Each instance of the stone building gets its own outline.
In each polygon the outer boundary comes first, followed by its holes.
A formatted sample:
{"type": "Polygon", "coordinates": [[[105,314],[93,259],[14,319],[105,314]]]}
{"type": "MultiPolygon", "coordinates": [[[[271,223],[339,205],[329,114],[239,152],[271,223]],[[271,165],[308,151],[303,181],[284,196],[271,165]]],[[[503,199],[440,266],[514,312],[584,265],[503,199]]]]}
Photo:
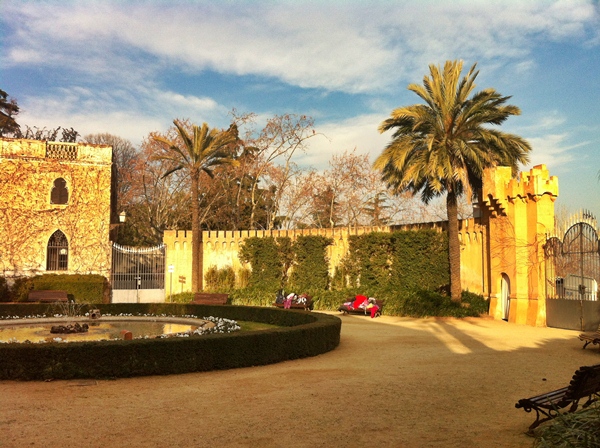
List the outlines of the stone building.
{"type": "Polygon", "coordinates": [[[87,274],[98,274],[110,278],[111,249],[109,238],[111,211],[111,174],[112,150],[111,146],[1,138],[0,144],[0,275],[7,278],[36,275],[46,273],[87,274]]]}

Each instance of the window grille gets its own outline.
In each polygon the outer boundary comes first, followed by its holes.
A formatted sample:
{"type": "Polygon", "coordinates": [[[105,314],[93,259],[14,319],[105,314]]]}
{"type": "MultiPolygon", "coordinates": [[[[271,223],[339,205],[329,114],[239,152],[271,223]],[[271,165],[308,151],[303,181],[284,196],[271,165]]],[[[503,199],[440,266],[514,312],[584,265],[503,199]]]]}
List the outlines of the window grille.
{"type": "Polygon", "coordinates": [[[66,182],[63,178],[59,178],[54,181],[53,187],[51,191],[51,204],[68,204],[68,190],[66,187],[66,182]]]}
{"type": "Polygon", "coordinates": [[[49,239],[47,249],[47,264],[46,269],[49,271],[58,271],[67,270],[68,266],[68,242],[66,236],[60,230],[56,230],[49,239]]]}
{"type": "Polygon", "coordinates": [[[49,158],[64,160],[77,160],[78,156],[78,148],[76,143],[49,142],[48,141],[46,149],[46,157],[49,158]]]}

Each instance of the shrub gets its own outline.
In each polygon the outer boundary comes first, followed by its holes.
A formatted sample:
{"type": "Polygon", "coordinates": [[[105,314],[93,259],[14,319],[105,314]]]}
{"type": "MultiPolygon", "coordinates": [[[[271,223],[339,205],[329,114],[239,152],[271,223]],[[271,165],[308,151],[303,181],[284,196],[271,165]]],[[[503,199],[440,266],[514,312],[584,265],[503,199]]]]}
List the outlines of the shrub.
{"type": "Polygon", "coordinates": [[[326,290],[329,286],[329,271],[327,255],[326,253],[327,247],[333,243],[332,239],[321,236],[301,235],[295,241],[292,247],[294,258],[294,265],[289,284],[288,289],[293,289],[299,292],[314,288],[322,290],[326,290]]]}
{"type": "Polygon", "coordinates": [[[211,266],[207,271],[205,277],[206,287],[205,289],[210,292],[227,292],[234,289],[236,281],[234,268],[230,266],[220,269],[215,266],[211,266]]]}
{"type": "Polygon", "coordinates": [[[9,293],[9,289],[5,278],[4,277],[0,277],[0,302],[6,302],[10,301],[9,293]]]}
{"type": "Polygon", "coordinates": [[[588,408],[573,413],[559,414],[555,419],[535,429],[535,438],[534,448],[558,448],[562,447],[577,448],[595,448],[600,447],[600,406],[597,402],[588,408]]]}
{"type": "Polygon", "coordinates": [[[407,295],[403,301],[399,304],[399,310],[401,315],[413,317],[477,317],[488,311],[489,303],[482,296],[467,292],[463,292],[461,303],[453,302],[449,296],[434,291],[426,290],[415,290],[407,295]]]}
{"type": "Polygon", "coordinates": [[[31,290],[65,290],[69,296],[73,298],[76,302],[85,303],[107,303],[109,300],[109,285],[107,280],[104,276],[88,274],[90,275],[78,274],[71,275],[65,274],[46,274],[42,275],[29,277],[23,277],[16,279],[9,293],[10,300],[16,302],[23,302],[27,301],[28,295],[31,290]]]}
{"type": "Polygon", "coordinates": [[[287,237],[275,238],[271,237],[263,238],[253,237],[245,240],[239,251],[239,259],[245,263],[249,263],[252,267],[248,281],[248,287],[275,291],[281,288],[287,280],[287,273],[292,262],[291,239],[287,237]]]}

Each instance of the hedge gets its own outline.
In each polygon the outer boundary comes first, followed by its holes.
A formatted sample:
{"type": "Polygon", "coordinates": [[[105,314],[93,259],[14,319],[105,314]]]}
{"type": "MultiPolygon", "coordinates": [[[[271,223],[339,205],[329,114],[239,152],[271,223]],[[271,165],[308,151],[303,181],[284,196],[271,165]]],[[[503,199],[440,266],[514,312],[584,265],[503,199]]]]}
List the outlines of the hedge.
{"type": "Polygon", "coordinates": [[[4,296],[6,300],[18,302],[23,302],[27,300],[28,293],[32,290],[65,290],[71,299],[77,302],[94,303],[107,303],[110,299],[110,292],[108,280],[101,275],[85,274],[45,274],[31,277],[23,277],[16,280],[15,283],[8,293],[4,296]]]}
{"type": "MultiPolygon", "coordinates": [[[[96,306],[104,314],[133,314],[214,316],[236,320],[263,322],[278,325],[275,329],[224,334],[215,334],[184,338],[163,338],[105,341],[37,344],[15,343],[0,344],[0,380],[34,380],[88,378],[108,378],[171,374],[255,366],[318,355],[334,349],[340,342],[341,321],[338,317],[316,313],[257,307],[191,305],[177,304],[100,304],[96,306]]],[[[49,305],[31,304],[0,304],[0,316],[22,316],[47,314],[49,305]]]]}

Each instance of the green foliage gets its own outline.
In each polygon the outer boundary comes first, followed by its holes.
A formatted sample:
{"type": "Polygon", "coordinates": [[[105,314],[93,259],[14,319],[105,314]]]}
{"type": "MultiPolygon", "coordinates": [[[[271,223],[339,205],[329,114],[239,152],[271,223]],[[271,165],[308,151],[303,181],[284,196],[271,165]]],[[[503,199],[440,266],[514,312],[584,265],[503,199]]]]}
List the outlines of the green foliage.
{"type": "Polygon", "coordinates": [[[242,268],[237,271],[236,282],[236,288],[245,288],[248,286],[251,273],[251,270],[247,268],[242,268]]]}
{"type": "MultiPolygon", "coordinates": [[[[447,234],[425,229],[417,231],[400,231],[389,233],[373,233],[351,236],[349,242],[349,251],[338,267],[327,289],[329,279],[326,249],[331,242],[328,238],[313,236],[300,237],[292,247],[295,264],[289,283],[281,283],[284,290],[310,294],[316,310],[336,310],[347,299],[360,294],[386,301],[383,314],[400,315],[415,317],[440,316],[462,317],[479,316],[488,312],[489,304],[482,296],[467,292],[462,292],[462,304],[453,302],[447,294],[449,275],[447,234]]],[[[279,283],[274,289],[275,281],[269,284],[256,281],[252,286],[230,292],[232,303],[238,305],[271,306],[275,299],[275,293],[279,288],[279,283]]],[[[274,240],[255,238],[246,249],[245,260],[252,263],[252,259],[260,260],[262,256],[268,261],[279,255],[274,240]]],[[[283,269],[283,264],[273,264],[278,268],[283,269]]]]}
{"type": "MultiPolygon", "coordinates": [[[[241,293],[237,294],[237,303],[244,304],[251,303],[255,305],[272,303],[276,291],[280,289],[294,290],[300,293],[305,292],[309,289],[326,290],[329,284],[328,262],[326,252],[327,247],[332,244],[332,240],[323,236],[301,235],[292,243],[289,237],[277,238],[250,238],[246,240],[240,250],[239,256],[242,261],[252,266],[246,286],[241,293]],[[288,282],[288,273],[291,269],[291,276],[288,282]],[[265,296],[265,290],[270,292],[265,296]]],[[[232,302],[236,303],[235,293],[232,302]]]]}
{"type": "Polygon", "coordinates": [[[9,293],[9,289],[5,278],[4,277],[0,277],[0,302],[6,302],[10,301],[9,293]]]}
{"type": "Polygon", "coordinates": [[[329,285],[329,272],[327,255],[326,253],[327,247],[333,243],[333,239],[322,236],[301,235],[295,241],[292,247],[294,255],[294,267],[291,276],[288,289],[292,289],[298,292],[304,292],[312,288],[322,290],[326,290],[329,285]]]}
{"type": "Polygon", "coordinates": [[[287,278],[287,273],[293,260],[291,246],[291,239],[287,237],[276,238],[272,237],[261,238],[253,237],[245,240],[240,249],[239,256],[240,260],[251,265],[252,269],[248,281],[248,287],[250,288],[268,291],[275,291],[281,288],[285,285],[287,278]]]}
{"type": "Polygon", "coordinates": [[[234,269],[230,266],[220,269],[215,266],[211,266],[207,271],[205,278],[205,290],[209,292],[228,292],[234,289],[236,281],[235,273],[234,269]]]}
{"type": "Polygon", "coordinates": [[[172,303],[176,303],[185,304],[190,303],[194,298],[194,293],[190,292],[182,292],[184,293],[175,294],[171,296],[172,303]]]}
{"type": "Polygon", "coordinates": [[[427,229],[415,231],[399,231],[390,233],[378,232],[351,236],[349,240],[349,251],[341,263],[335,278],[336,287],[343,285],[345,276],[348,286],[380,292],[391,288],[397,294],[404,294],[416,288],[438,290],[449,283],[449,272],[446,234],[427,229]]]}
{"type": "Polygon", "coordinates": [[[275,292],[271,289],[265,290],[254,287],[249,287],[235,290],[230,293],[230,300],[232,305],[253,306],[262,306],[264,307],[271,306],[275,300],[275,292]]]}
{"type": "Polygon", "coordinates": [[[392,311],[393,314],[398,314],[411,317],[476,317],[488,312],[489,304],[482,296],[463,291],[461,303],[453,302],[449,296],[438,292],[427,290],[414,290],[408,294],[401,300],[390,303],[396,310],[389,310],[387,300],[385,312],[392,311]]]}
{"type": "Polygon", "coordinates": [[[76,274],[72,275],[64,274],[46,274],[38,276],[18,278],[15,282],[9,293],[10,301],[23,302],[27,300],[28,295],[31,290],[63,290],[78,303],[99,303],[108,302],[109,296],[109,286],[106,278],[99,275],[91,275],[76,274]]]}
{"type": "Polygon", "coordinates": [[[560,414],[553,420],[535,429],[535,437],[534,448],[596,448],[600,447],[600,404],[597,402],[587,408],[573,413],[560,414]]]}

